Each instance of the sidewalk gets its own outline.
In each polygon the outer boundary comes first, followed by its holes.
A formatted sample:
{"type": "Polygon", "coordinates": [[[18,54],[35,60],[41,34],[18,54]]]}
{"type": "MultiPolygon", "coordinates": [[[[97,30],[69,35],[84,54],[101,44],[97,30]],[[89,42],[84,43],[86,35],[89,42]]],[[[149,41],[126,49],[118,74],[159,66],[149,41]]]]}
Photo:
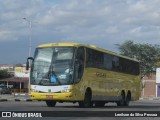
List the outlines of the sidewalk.
{"type": "Polygon", "coordinates": [[[140,100],[159,100],[160,102],[160,97],[141,97],[140,100]]]}
{"type": "Polygon", "coordinates": [[[25,93],[22,94],[17,93],[13,94],[0,94],[0,102],[7,101],[33,101],[30,99],[30,95],[27,94],[29,93],[23,94],[25,93]]]}

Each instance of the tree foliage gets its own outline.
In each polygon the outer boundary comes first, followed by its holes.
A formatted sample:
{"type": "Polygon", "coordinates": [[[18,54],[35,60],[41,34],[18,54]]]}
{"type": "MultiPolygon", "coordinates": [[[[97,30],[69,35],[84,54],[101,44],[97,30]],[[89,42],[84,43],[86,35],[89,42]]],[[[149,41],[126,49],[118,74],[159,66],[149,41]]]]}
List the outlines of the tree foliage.
{"type": "Polygon", "coordinates": [[[160,46],[158,45],[145,44],[135,43],[132,41],[125,41],[124,43],[120,44],[117,45],[119,50],[121,54],[135,59],[139,60],[140,64],[140,69],[142,76],[148,75],[147,76],[154,72],[155,72],[155,68],[159,66],[160,66],[160,46]]]}
{"type": "Polygon", "coordinates": [[[0,79],[8,78],[14,76],[7,71],[7,70],[0,70],[0,79]]]}

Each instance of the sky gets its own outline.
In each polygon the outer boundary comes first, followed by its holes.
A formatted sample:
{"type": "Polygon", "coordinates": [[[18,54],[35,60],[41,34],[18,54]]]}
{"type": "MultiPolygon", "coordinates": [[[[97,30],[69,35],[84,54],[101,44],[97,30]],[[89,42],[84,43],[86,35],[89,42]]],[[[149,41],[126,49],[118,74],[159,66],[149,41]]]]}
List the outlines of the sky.
{"type": "Polygon", "coordinates": [[[96,46],[118,52],[116,44],[122,44],[127,40],[131,40],[137,43],[160,44],[160,0],[0,0],[0,64],[12,64],[25,63],[27,58],[29,54],[29,36],[30,38],[29,22],[27,21],[31,21],[31,36],[32,52],[32,56],[37,45],[46,43],[63,42],[72,42],[88,44],[96,45],[96,46]],[[26,17],[26,20],[22,19],[26,17]]]}

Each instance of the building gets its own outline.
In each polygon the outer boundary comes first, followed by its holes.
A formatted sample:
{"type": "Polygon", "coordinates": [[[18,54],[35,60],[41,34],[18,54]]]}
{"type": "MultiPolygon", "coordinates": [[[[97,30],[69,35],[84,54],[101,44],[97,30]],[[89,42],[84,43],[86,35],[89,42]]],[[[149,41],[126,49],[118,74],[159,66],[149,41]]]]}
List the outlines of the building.
{"type": "Polygon", "coordinates": [[[0,82],[1,85],[2,83],[7,85],[8,86],[13,86],[13,88],[12,88],[14,92],[28,92],[29,84],[29,71],[26,70],[26,65],[24,64],[18,64],[14,66],[12,65],[13,66],[9,65],[5,64],[6,65],[1,65],[0,68],[2,70],[6,69],[10,72],[11,70],[14,76],[10,78],[1,79],[0,82]]]}
{"type": "Polygon", "coordinates": [[[30,71],[26,70],[26,64],[17,64],[14,69],[14,76],[17,77],[22,78],[29,77],[29,72],[30,71]]]}
{"type": "Polygon", "coordinates": [[[156,71],[156,96],[159,97],[160,97],[160,68],[157,68],[156,71]]]}
{"type": "Polygon", "coordinates": [[[156,93],[156,73],[153,73],[149,76],[147,76],[143,77],[142,82],[143,86],[141,96],[144,97],[156,97],[157,96],[156,93]]]}
{"type": "Polygon", "coordinates": [[[6,70],[11,73],[14,74],[14,65],[10,64],[0,64],[0,70],[6,70]]]}
{"type": "Polygon", "coordinates": [[[29,79],[29,70],[26,70],[26,65],[24,64],[17,64],[14,69],[14,77],[21,80],[23,82],[19,83],[21,84],[21,88],[26,88],[26,90],[29,86],[29,81],[28,83],[29,79]],[[28,80],[27,82],[25,81],[28,80]]]}

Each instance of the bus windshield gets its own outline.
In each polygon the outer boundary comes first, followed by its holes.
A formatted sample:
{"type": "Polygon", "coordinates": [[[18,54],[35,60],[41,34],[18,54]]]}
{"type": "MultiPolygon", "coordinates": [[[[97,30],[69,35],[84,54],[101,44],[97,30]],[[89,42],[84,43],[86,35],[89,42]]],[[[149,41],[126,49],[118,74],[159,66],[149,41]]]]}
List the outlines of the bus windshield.
{"type": "Polygon", "coordinates": [[[35,55],[31,71],[31,84],[36,85],[44,85],[48,86],[57,85],[68,85],[73,83],[73,65],[74,54],[75,48],[71,47],[52,47],[48,48],[37,48],[35,52],[35,55]]]}

